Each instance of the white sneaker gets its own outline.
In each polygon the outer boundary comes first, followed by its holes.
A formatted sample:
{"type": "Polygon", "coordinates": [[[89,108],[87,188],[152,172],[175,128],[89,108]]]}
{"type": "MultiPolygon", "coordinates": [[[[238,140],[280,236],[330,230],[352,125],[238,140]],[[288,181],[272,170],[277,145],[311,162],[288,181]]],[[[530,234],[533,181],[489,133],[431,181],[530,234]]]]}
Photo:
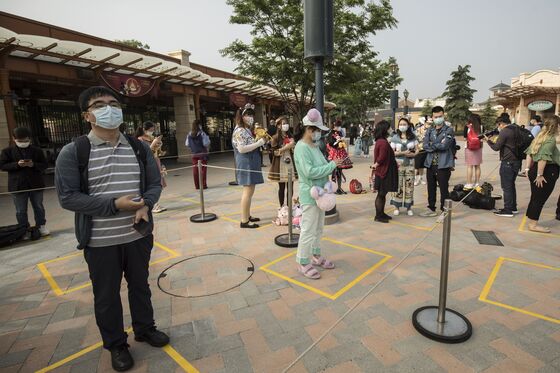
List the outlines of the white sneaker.
{"type": "Polygon", "coordinates": [[[427,183],[426,177],[424,175],[421,180],[421,184],[424,185],[428,184],[427,183]]]}
{"type": "Polygon", "coordinates": [[[421,179],[419,175],[415,176],[415,178],[414,185],[417,186],[420,184],[421,179]]]}
{"type": "Polygon", "coordinates": [[[443,213],[439,215],[436,221],[436,223],[441,224],[444,222],[445,218],[445,213],[444,215],[443,213]]]}
{"type": "Polygon", "coordinates": [[[400,214],[400,212],[398,208],[394,210],[393,213],[394,216],[399,216],[400,214]]]}
{"type": "Polygon", "coordinates": [[[407,215],[409,216],[413,216],[414,214],[412,209],[408,209],[410,210],[407,210],[407,215]]]}
{"type": "Polygon", "coordinates": [[[464,187],[464,189],[473,189],[473,184],[465,184],[464,187]]]}
{"type": "Polygon", "coordinates": [[[153,208],[152,212],[155,213],[160,213],[168,210],[166,208],[159,205],[157,205],[153,208]]]}
{"type": "Polygon", "coordinates": [[[47,229],[46,225],[43,225],[39,227],[39,230],[42,237],[50,235],[50,231],[47,229]]]}

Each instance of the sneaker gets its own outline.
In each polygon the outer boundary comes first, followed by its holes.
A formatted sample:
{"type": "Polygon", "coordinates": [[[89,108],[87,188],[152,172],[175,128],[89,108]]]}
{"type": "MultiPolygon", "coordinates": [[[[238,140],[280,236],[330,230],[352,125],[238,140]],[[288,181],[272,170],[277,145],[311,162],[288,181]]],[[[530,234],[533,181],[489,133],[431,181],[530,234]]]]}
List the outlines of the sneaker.
{"type": "Polygon", "coordinates": [[[445,218],[445,213],[444,215],[443,213],[439,215],[436,221],[436,223],[441,224],[444,222],[445,218]]]}
{"type": "Polygon", "coordinates": [[[409,216],[413,216],[414,214],[413,210],[412,209],[408,209],[410,210],[407,210],[407,215],[409,216]]]}
{"type": "Polygon", "coordinates": [[[560,214],[557,214],[556,216],[556,220],[559,220],[560,222],[560,214]]]}
{"type": "Polygon", "coordinates": [[[464,189],[473,189],[473,184],[465,184],[464,187],[464,189]]]}
{"type": "Polygon", "coordinates": [[[519,211],[517,210],[512,210],[512,213],[515,215],[519,214],[519,211]]]}
{"type": "Polygon", "coordinates": [[[416,186],[420,185],[421,180],[420,179],[416,179],[414,183],[415,187],[416,186]]]}
{"type": "Polygon", "coordinates": [[[374,221],[382,223],[389,223],[389,219],[384,218],[386,217],[380,216],[382,217],[376,217],[375,216],[374,221]]]}
{"type": "Polygon", "coordinates": [[[505,209],[501,209],[496,211],[493,213],[497,216],[504,217],[512,217],[515,215],[512,212],[504,210],[505,209]]]}
{"type": "Polygon", "coordinates": [[[50,232],[45,225],[43,225],[39,227],[39,230],[42,237],[50,235],[50,232]]]}
{"type": "Polygon", "coordinates": [[[400,212],[399,209],[395,209],[393,212],[394,217],[395,216],[399,216],[400,212]]]}
{"type": "Polygon", "coordinates": [[[424,175],[421,180],[421,184],[424,185],[428,184],[427,183],[426,177],[424,175]]]}
{"type": "Polygon", "coordinates": [[[24,241],[27,241],[31,239],[31,234],[28,230],[28,233],[27,231],[21,239],[24,241]]]}
{"type": "Polygon", "coordinates": [[[156,213],[160,213],[168,210],[164,207],[162,207],[159,203],[155,205],[152,211],[152,212],[158,214],[156,213]]]}
{"type": "Polygon", "coordinates": [[[437,212],[430,209],[428,209],[420,214],[421,217],[434,217],[438,216],[437,212]]]}

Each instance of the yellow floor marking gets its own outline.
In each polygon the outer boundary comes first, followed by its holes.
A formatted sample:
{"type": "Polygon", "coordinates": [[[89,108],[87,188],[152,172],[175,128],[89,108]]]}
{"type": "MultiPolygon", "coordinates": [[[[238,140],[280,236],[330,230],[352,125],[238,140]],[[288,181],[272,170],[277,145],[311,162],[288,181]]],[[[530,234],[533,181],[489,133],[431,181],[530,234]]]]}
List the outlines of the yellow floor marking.
{"type": "MultiPolygon", "coordinates": [[[[552,237],[560,237],[560,234],[551,233],[535,232],[529,230],[525,228],[527,223],[527,216],[525,215],[522,220],[518,228],[518,231],[524,233],[536,234],[537,235],[552,237]]],[[[541,215],[555,217],[555,215],[551,214],[543,214],[541,215]]]]}
{"type": "MultiPolygon", "coordinates": [[[[46,264],[75,257],[84,254],[81,252],[76,253],[39,263],[37,267],[49,284],[56,295],[60,296],[74,292],[85,288],[91,286],[91,281],[86,282],[86,283],[69,288],[65,290],[62,290],[50,272],[47,268],[46,264]]],[[[151,262],[148,264],[153,265],[164,262],[177,257],[181,255],[179,253],[162,244],[158,242],[154,242],[154,246],[168,253],[170,255],[151,262]]]]}
{"type": "Polygon", "coordinates": [[[487,298],[499,271],[504,262],[508,261],[526,265],[534,266],[534,267],[547,269],[560,271],[560,267],[554,267],[538,263],[527,262],[521,260],[503,257],[499,257],[483,289],[479,297],[480,301],[490,304],[537,318],[554,323],[560,324],[560,319],[554,318],[540,314],[525,309],[512,306],[499,302],[487,299],[487,298]]]}
{"type": "Polygon", "coordinates": [[[434,225],[430,227],[426,227],[409,224],[400,222],[401,221],[395,221],[394,219],[389,221],[389,224],[393,224],[402,226],[412,228],[419,230],[430,231],[436,227],[437,225],[438,224],[434,224],[434,225]]]}
{"type": "MultiPolygon", "coordinates": [[[[98,342],[79,351],[59,361],[37,371],[34,373],[45,373],[53,370],[65,364],[82,356],[103,346],[103,342],[98,342]]],[[[185,372],[190,373],[200,373],[194,366],[181,355],[170,345],[165,345],[162,349],[165,353],[169,355],[185,372]]],[[[130,333],[133,331],[131,327],[125,330],[126,333],[130,333]]]]}
{"type": "Polygon", "coordinates": [[[279,262],[296,255],[297,251],[292,252],[274,260],[260,267],[259,269],[296,285],[332,300],[335,300],[345,293],[391,258],[392,256],[381,252],[366,248],[346,243],[326,237],[324,237],[323,240],[339,245],[375,254],[376,255],[384,257],[375,264],[334,294],[329,293],[294,279],[270,269],[270,267],[279,262]]]}

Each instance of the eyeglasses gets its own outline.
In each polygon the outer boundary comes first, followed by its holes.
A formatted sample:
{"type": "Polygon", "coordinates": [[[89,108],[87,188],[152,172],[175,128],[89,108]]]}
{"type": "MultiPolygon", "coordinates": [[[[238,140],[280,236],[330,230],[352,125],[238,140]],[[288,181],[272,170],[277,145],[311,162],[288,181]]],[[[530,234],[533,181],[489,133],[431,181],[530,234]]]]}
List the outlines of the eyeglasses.
{"type": "Polygon", "coordinates": [[[99,109],[103,109],[107,107],[108,106],[110,106],[114,108],[122,108],[122,106],[119,102],[115,101],[113,101],[109,103],[101,102],[95,102],[88,107],[87,109],[92,109],[94,110],[99,109]]]}

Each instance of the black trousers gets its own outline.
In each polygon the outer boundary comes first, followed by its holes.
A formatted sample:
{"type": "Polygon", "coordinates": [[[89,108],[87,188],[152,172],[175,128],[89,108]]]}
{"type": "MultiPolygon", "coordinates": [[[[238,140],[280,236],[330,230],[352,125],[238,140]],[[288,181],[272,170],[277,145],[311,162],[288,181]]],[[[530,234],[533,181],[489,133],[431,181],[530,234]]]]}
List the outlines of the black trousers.
{"type": "Polygon", "coordinates": [[[560,166],[553,164],[547,164],[544,170],[543,175],[546,181],[541,189],[534,183],[537,173],[537,163],[534,163],[528,173],[528,177],[530,181],[531,189],[531,195],[529,204],[527,209],[526,216],[532,220],[539,220],[539,218],[545,203],[552,193],[559,175],[560,166]]]}
{"type": "Polygon", "coordinates": [[[123,274],[128,284],[128,296],[133,330],[136,335],[141,335],[154,326],[153,310],[151,302],[151,293],[148,282],[150,257],[153,244],[153,234],[127,244],[104,247],[86,248],[83,253],[87,263],[93,287],[95,316],[102,338],[104,348],[109,349],[126,343],[128,335],[124,332],[123,311],[120,295],[121,282],[123,274]]]}
{"type": "Polygon", "coordinates": [[[451,175],[451,168],[438,169],[436,165],[431,166],[433,167],[427,169],[426,178],[427,178],[428,200],[428,208],[433,211],[437,210],[436,209],[436,204],[437,190],[438,184],[440,191],[440,209],[443,210],[444,202],[447,199],[449,199],[449,182],[451,175]]]}
{"type": "Polygon", "coordinates": [[[556,217],[558,219],[560,219],[560,196],[559,194],[558,203],[557,201],[556,217]]]}

